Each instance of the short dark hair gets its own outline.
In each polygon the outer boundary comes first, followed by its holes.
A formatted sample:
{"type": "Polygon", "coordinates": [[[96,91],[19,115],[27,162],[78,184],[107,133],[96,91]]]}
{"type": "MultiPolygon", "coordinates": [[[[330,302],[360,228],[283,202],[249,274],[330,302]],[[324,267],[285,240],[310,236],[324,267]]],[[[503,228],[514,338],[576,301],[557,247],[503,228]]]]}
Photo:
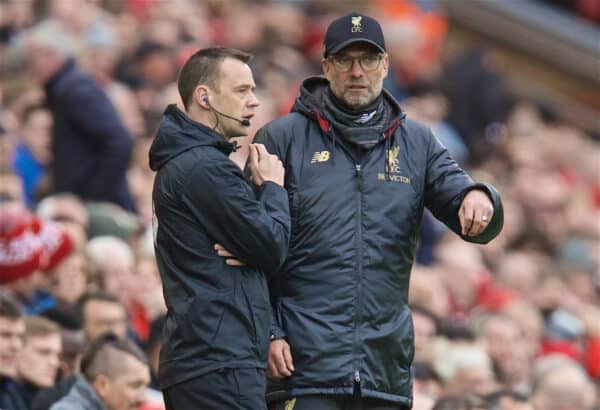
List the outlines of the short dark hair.
{"type": "Polygon", "coordinates": [[[123,306],[117,297],[107,292],[103,291],[98,291],[94,292],[88,292],[82,295],[78,300],[75,307],[77,317],[81,325],[83,325],[84,317],[84,310],[86,305],[91,301],[100,301],[117,304],[123,306]]]}
{"type": "Polygon", "coordinates": [[[43,337],[51,335],[60,335],[61,329],[59,325],[52,321],[43,317],[39,316],[30,316],[25,319],[25,333],[24,337],[26,341],[30,339],[35,338],[43,337]]]}
{"type": "Polygon", "coordinates": [[[127,339],[121,339],[113,333],[106,333],[91,341],[82,356],[80,367],[81,372],[87,381],[91,383],[95,380],[98,375],[102,374],[110,378],[114,377],[121,373],[122,369],[122,360],[117,356],[124,354],[132,356],[139,361],[149,367],[149,361],[141,349],[134,343],[127,339]]]}
{"type": "Polygon", "coordinates": [[[23,313],[21,305],[17,301],[16,299],[9,294],[4,292],[0,292],[0,317],[15,320],[23,317],[23,313]]]}
{"type": "Polygon", "coordinates": [[[247,63],[252,59],[252,55],[238,49],[222,47],[212,47],[199,50],[188,59],[181,69],[178,78],[178,90],[186,110],[187,110],[194,90],[198,84],[206,84],[215,90],[219,89],[218,74],[222,61],[227,58],[233,58],[241,61],[247,63]]]}

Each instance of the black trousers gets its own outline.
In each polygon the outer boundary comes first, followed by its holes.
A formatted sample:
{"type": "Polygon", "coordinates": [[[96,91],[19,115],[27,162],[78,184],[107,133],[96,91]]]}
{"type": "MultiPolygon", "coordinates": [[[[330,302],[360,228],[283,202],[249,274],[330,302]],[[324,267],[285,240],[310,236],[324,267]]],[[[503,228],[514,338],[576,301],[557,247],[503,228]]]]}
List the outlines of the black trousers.
{"type": "Polygon", "coordinates": [[[266,390],[266,378],[264,369],[222,369],[167,388],[163,392],[166,410],[266,410],[265,394],[266,390]]]}
{"type": "Polygon", "coordinates": [[[269,404],[269,410],[365,410],[409,410],[409,408],[401,404],[372,398],[363,398],[360,392],[360,388],[356,384],[353,395],[312,395],[298,396],[290,399],[274,402],[269,404]]]}

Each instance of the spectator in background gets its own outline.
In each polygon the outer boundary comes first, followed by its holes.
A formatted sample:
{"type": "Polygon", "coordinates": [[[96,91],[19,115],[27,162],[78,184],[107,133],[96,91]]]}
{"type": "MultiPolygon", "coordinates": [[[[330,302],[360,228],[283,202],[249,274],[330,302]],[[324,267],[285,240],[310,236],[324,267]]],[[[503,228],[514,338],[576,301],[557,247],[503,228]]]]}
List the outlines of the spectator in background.
{"type": "Polygon", "coordinates": [[[0,408],[4,410],[26,410],[27,408],[23,399],[13,387],[18,373],[18,357],[23,347],[23,339],[25,332],[25,325],[20,305],[15,300],[4,292],[0,292],[0,408]]]}
{"type": "Polygon", "coordinates": [[[135,257],[131,247],[124,241],[114,236],[98,236],[89,241],[87,247],[88,254],[96,270],[97,280],[102,290],[117,297],[122,306],[124,306],[131,321],[132,326],[138,337],[144,340],[148,334],[150,319],[143,302],[145,296],[139,287],[140,278],[137,274],[135,266],[135,257]]]}
{"type": "Polygon", "coordinates": [[[531,400],[535,410],[579,410],[591,408],[596,402],[594,387],[583,369],[574,363],[566,363],[562,364],[556,364],[540,374],[534,382],[531,400]]]}
{"type": "Polygon", "coordinates": [[[79,330],[61,329],[62,346],[61,361],[59,375],[59,379],[54,385],[39,392],[34,398],[31,404],[31,410],[48,410],[52,405],[63,397],[66,396],[76,380],[76,374],[79,373],[79,366],[82,355],[87,343],[83,336],[83,332],[79,330]]]}
{"type": "Polygon", "coordinates": [[[53,195],[46,197],[39,202],[36,209],[36,214],[41,218],[47,220],[52,220],[60,223],[64,225],[75,225],[77,230],[83,231],[87,235],[89,228],[90,221],[89,215],[85,205],[82,200],[72,193],[62,193],[53,195]]]}
{"type": "MultiPolygon", "coordinates": [[[[82,330],[82,334],[71,334],[71,349],[69,353],[73,355],[71,363],[63,363],[72,365],[80,363],[81,355],[81,343],[86,344],[107,334],[123,339],[127,339],[127,318],[125,310],[116,297],[110,294],[101,292],[85,293],[80,299],[75,307],[82,330]]],[[[73,385],[77,383],[79,367],[75,368],[55,385],[41,392],[37,395],[32,403],[32,410],[45,410],[68,394],[73,385]]]]}
{"type": "Polygon", "coordinates": [[[523,343],[523,336],[518,322],[509,316],[500,314],[491,314],[483,317],[477,333],[478,338],[492,361],[497,378],[509,388],[520,388],[522,391],[529,375],[528,371],[530,367],[532,357],[529,355],[527,343],[523,343]]]}
{"type": "Polygon", "coordinates": [[[24,196],[22,186],[22,182],[18,176],[12,172],[6,170],[4,171],[0,171],[0,202],[11,202],[20,203],[25,207],[24,196]]]}
{"type": "Polygon", "coordinates": [[[444,78],[445,88],[449,103],[448,123],[454,126],[463,139],[469,149],[472,163],[484,159],[493,149],[491,148],[499,136],[497,132],[501,127],[502,122],[506,119],[509,105],[509,96],[507,83],[502,73],[503,69],[503,62],[500,54],[490,49],[475,49],[469,50],[446,67],[444,78]]]}
{"type": "Polygon", "coordinates": [[[134,205],[127,185],[126,174],[132,147],[132,140],[107,97],[90,77],[79,70],[75,62],[71,57],[74,48],[73,39],[60,28],[56,22],[48,21],[36,26],[26,38],[25,51],[28,69],[37,81],[45,87],[47,102],[54,118],[53,134],[52,191],[57,192],[72,192],[84,200],[113,202],[128,210],[134,210],[134,205]]]}
{"type": "Polygon", "coordinates": [[[84,354],[81,363],[81,375],[77,376],[76,381],[69,394],[53,405],[49,410],[130,410],[137,409],[142,405],[150,378],[147,360],[142,351],[132,342],[108,333],[91,342],[84,354]]]}
{"type": "Polygon", "coordinates": [[[127,337],[127,315],[125,309],[116,297],[111,294],[103,292],[86,293],[82,296],[77,305],[77,310],[79,314],[84,335],[88,341],[95,339],[105,333],[109,332],[121,338],[127,337]]]}
{"type": "Polygon", "coordinates": [[[18,383],[13,387],[18,391],[27,407],[30,408],[36,394],[45,388],[53,386],[57,380],[60,363],[60,356],[62,349],[62,344],[59,325],[49,320],[41,317],[32,316],[25,319],[25,330],[23,347],[18,357],[18,383]]]}
{"type": "Polygon", "coordinates": [[[47,109],[39,105],[33,105],[25,108],[21,118],[21,123],[22,129],[20,142],[16,148],[13,167],[22,180],[26,203],[29,208],[33,208],[43,190],[43,182],[47,175],[47,167],[50,165],[52,157],[51,146],[52,115],[47,109]]]}
{"type": "Polygon", "coordinates": [[[462,342],[449,342],[446,348],[438,351],[434,360],[434,369],[443,381],[443,390],[447,393],[451,394],[464,395],[471,393],[479,395],[484,395],[492,392],[496,390],[498,386],[493,372],[492,363],[489,356],[484,349],[474,343],[462,342]]]}

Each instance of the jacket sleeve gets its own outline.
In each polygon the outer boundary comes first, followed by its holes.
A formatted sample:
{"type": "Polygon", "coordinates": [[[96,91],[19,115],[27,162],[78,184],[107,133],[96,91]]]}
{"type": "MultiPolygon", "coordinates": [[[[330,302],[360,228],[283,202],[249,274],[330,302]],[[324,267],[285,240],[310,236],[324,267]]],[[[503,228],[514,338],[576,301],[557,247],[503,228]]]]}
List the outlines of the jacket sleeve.
{"type": "Polygon", "coordinates": [[[440,220],[463,239],[470,242],[479,243],[487,243],[498,235],[503,225],[503,209],[501,200],[497,191],[491,184],[483,183],[475,183],[467,173],[461,169],[433,134],[428,130],[426,179],[425,196],[425,206],[440,220]],[[479,189],[485,192],[490,199],[494,208],[494,214],[486,229],[478,235],[473,237],[462,235],[458,213],[463,200],[467,193],[474,189],[479,189]]]}
{"type": "Polygon", "coordinates": [[[203,164],[197,163],[186,177],[182,196],[184,203],[211,236],[244,263],[257,268],[269,274],[275,273],[286,258],[289,243],[290,225],[289,205],[286,190],[275,183],[265,182],[255,194],[239,168],[231,161],[211,161],[203,164]]]}
{"type": "Polygon", "coordinates": [[[253,142],[263,144],[269,153],[276,155],[282,162],[285,169],[286,165],[285,161],[286,159],[286,154],[283,149],[282,145],[277,143],[278,141],[275,140],[269,132],[268,127],[262,127],[257,133],[255,137],[253,142]]]}
{"type": "MultiPolygon", "coordinates": [[[[270,340],[285,338],[286,334],[281,323],[279,308],[279,293],[280,281],[281,279],[279,275],[272,275],[269,281],[269,291],[272,308],[272,316],[270,334],[270,340]]],[[[277,155],[286,169],[286,157],[280,146],[275,141],[269,133],[267,127],[262,127],[257,133],[253,142],[264,144],[268,152],[272,154],[277,155]]],[[[250,174],[247,168],[246,169],[246,174],[250,174]]]]}
{"type": "Polygon", "coordinates": [[[122,178],[128,168],[133,145],[132,137],[126,129],[114,107],[104,92],[89,80],[85,80],[76,85],[66,93],[62,103],[63,109],[68,110],[68,117],[81,133],[81,139],[85,138],[87,143],[91,146],[97,160],[97,167],[91,179],[86,182],[86,188],[89,192],[106,198],[112,190],[112,184],[122,178]]]}

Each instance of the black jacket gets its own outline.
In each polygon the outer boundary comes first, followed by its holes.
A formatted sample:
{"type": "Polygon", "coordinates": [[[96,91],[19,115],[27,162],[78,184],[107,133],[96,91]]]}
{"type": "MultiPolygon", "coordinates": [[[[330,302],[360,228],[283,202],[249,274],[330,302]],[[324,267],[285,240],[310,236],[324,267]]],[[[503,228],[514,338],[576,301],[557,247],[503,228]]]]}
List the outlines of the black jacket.
{"type": "Polygon", "coordinates": [[[196,122],[172,105],[166,110],[157,136],[150,150],[150,167],[157,172],[154,185],[153,198],[156,227],[155,248],[168,308],[159,368],[159,379],[162,389],[219,368],[266,368],[271,315],[265,274],[276,272],[285,259],[290,235],[290,219],[286,190],[276,184],[267,181],[256,195],[237,165],[228,158],[234,146],[214,131],[196,122]],[[213,248],[215,243],[221,243],[248,267],[229,267],[213,248]]]}
{"type": "Polygon", "coordinates": [[[277,154],[284,164],[292,219],[292,233],[288,257],[279,275],[270,282],[277,322],[272,331],[274,337],[286,337],[291,347],[296,372],[291,377],[270,384],[268,395],[270,400],[301,394],[350,394],[355,382],[359,382],[363,395],[406,404],[412,402],[411,375],[414,333],[408,301],[409,278],[423,211],[425,206],[456,233],[460,232],[458,210],[467,190],[480,188],[494,198],[495,214],[488,228],[478,237],[463,239],[474,242],[487,242],[500,232],[503,217],[500,201],[494,188],[489,185],[477,185],[458,166],[426,127],[405,118],[394,98],[384,91],[389,121],[382,141],[359,158],[358,150],[349,148],[340,136],[336,136],[321,106],[322,93],[329,84],[322,78],[311,78],[304,82],[292,113],[274,121],[259,131],[255,140],[266,145],[268,151],[277,154]]]}
{"type": "Polygon", "coordinates": [[[0,409],[5,410],[28,410],[29,408],[26,399],[23,395],[22,388],[18,383],[7,377],[0,376],[0,409]]]}
{"type": "Polygon", "coordinates": [[[108,97],[96,84],[93,79],[78,69],[73,60],[69,60],[46,84],[46,92],[47,102],[54,119],[52,144],[53,160],[51,168],[55,192],[71,192],[85,200],[113,202],[130,211],[136,210],[127,184],[126,173],[129,163],[133,142],[108,97]]]}

